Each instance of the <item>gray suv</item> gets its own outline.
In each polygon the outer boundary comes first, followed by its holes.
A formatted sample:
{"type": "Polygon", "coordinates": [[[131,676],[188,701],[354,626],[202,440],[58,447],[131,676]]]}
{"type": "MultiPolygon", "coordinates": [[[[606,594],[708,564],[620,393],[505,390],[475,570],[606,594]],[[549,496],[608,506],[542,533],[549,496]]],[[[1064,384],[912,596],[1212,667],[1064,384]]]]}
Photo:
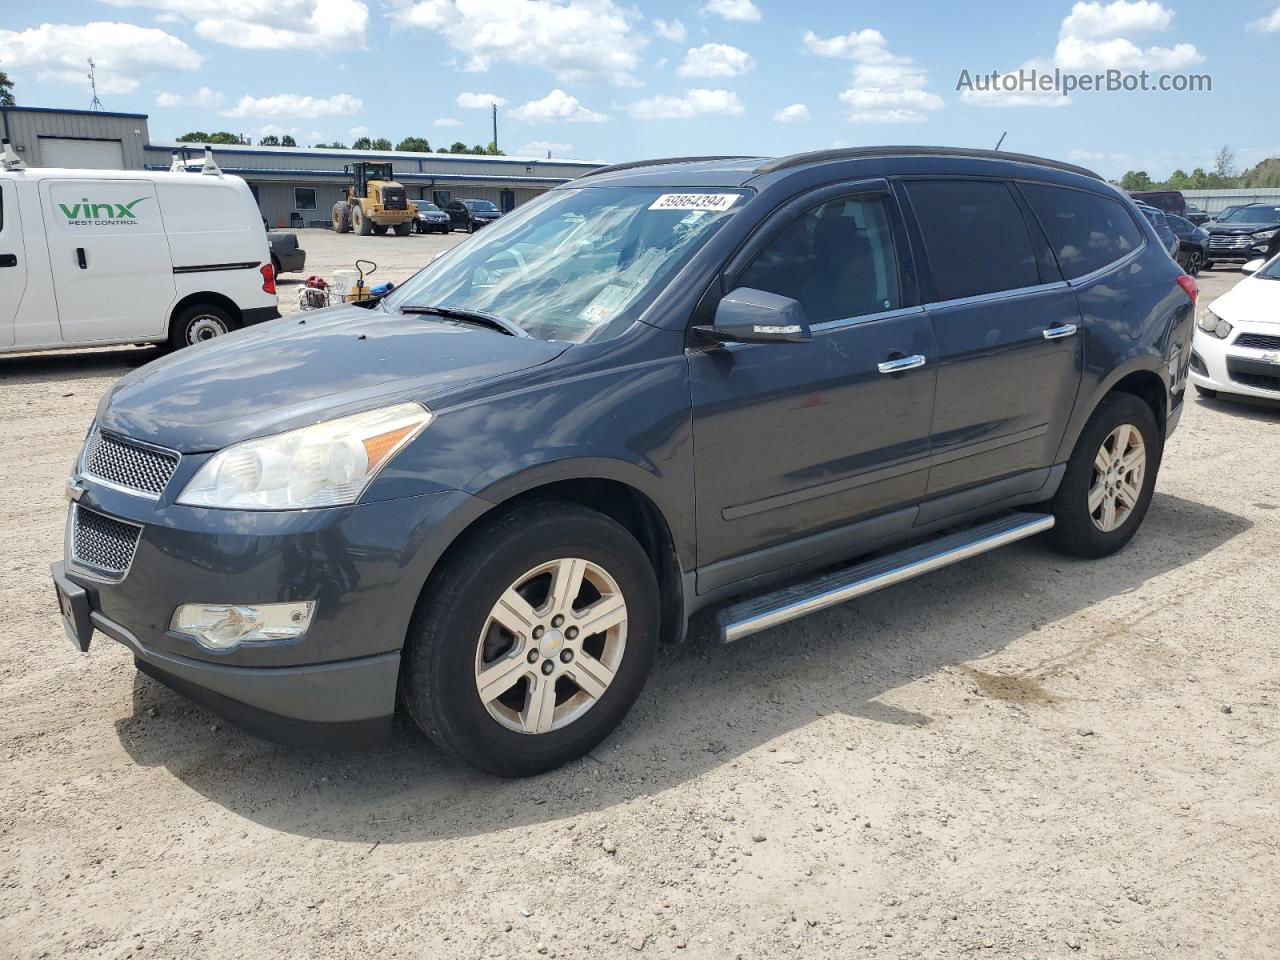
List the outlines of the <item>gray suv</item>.
{"type": "Polygon", "coordinates": [[[660,642],[681,643],[691,614],[714,607],[724,643],[1035,534],[1076,556],[1103,557],[1132,538],[1149,506],[1165,442],[1183,410],[1196,290],[1129,199],[1086,169],[1015,154],[897,146],[766,158],[701,158],[613,166],[557,188],[444,254],[387,296],[239,331],[140,367],[104,395],[70,479],[65,556],[52,569],[68,637],[83,651],[97,632],[128,646],[141,670],[249,729],[285,742],[354,747],[386,736],[397,703],[441,747],[497,775],[532,775],[584,754],[610,733],[640,693],[660,642]]]}

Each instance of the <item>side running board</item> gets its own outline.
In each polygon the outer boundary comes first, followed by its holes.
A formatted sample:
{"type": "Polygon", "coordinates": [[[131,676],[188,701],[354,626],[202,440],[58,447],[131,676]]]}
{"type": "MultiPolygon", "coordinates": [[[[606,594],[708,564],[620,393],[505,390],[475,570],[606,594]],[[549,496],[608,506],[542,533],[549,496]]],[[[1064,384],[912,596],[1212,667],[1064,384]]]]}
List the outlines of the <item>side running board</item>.
{"type": "Polygon", "coordinates": [[[825,609],[1048,530],[1054,526],[1054,516],[1047,514],[1013,512],[984,523],[770,593],[756,596],[725,608],[719,614],[720,642],[728,643],[817,611],[825,609]]]}

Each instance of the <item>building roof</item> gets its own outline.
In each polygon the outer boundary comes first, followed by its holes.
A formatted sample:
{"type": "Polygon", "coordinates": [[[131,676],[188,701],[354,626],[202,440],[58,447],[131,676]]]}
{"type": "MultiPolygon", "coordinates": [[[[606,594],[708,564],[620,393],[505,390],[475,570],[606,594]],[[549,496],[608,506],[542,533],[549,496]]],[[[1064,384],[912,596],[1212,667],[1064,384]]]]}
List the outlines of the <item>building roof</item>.
{"type": "MultiPolygon", "coordinates": [[[[236,153],[299,157],[320,156],[336,159],[355,160],[401,159],[414,160],[430,159],[464,163],[508,163],[528,166],[536,163],[579,166],[592,169],[602,166],[600,162],[540,156],[507,156],[388,150],[363,150],[308,147],[287,147],[232,144],[210,144],[215,154],[236,153]]],[[[205,143],[152,139],[148,148],[168,151],[183,150],[203,152],[205,143]]]]}

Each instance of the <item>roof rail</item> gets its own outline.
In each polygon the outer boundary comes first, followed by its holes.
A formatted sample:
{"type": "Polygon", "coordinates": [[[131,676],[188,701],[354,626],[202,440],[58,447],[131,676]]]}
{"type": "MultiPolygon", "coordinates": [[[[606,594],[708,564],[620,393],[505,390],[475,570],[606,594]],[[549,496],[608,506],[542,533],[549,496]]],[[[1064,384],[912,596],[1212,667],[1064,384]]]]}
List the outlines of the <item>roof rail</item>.
{"type": "Polygon", "coordinates": [[[917,146],[878,146],[831,149],[795,154],[767,161],[755,169],[755,173],[764,174],[803,165],[837,160],[882,157],[916,157],[925,156],[960,157],[999,160],[1036,165],[1065,171],[1099,180],[1105,179],[1094,171],[1072,164],[1024,154],[973,148],[917,146]]]}
{"type": "Polygon", "coordinates": [[[753,157],[736,155],[730,156],[717,156],[671,157],[627,162],[601,167],[583,174],[575,179],[579,180],[603,174],[656,165],[733,160],[745,160],[754,159],[753,157]]]}

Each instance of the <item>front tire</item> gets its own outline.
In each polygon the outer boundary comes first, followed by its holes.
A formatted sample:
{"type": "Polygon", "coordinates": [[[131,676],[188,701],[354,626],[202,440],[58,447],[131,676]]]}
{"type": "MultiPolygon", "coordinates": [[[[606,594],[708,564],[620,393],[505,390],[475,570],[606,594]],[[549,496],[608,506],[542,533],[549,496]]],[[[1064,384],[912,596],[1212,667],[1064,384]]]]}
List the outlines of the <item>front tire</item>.
{"type": "Polygon", "coordinates": [[[170,344],[175,350],[222,336],[234,329],[236,325],[231,315],[223,308],[211,305],[196,304],[186,308],[173,319],[170,329],[170,344]]]}
{"type": "Polygon", "coordinates": [[[373,230],[373,226],[369,220],[364,214],[362,208],[355,204],[352,204],[350,212],[350,221],[352,230],[357,234],[361,236],[368,236],[372,234],[373,230]]]}
{"type": "Polygon", "coordinates": [[[1162,455],[1162,441],[1153,411],[1143,400],[1131,394],[1115,393],[1103,399],[1081,433],[1051,507],[1056,522],[1050,537],[1059,550],[1081,557],[1097,558],[1113,554],[1127,544],[1141,524],[1150,503],[1162,455]]]}
{"type": "Polygon", "coordinates": [[[556,501],[543,501],[504,511],[475,532],[441,570],[418,604],[403,652],[401,682],[404,703],[418,727],[445,750],[488,772],[501,776],[526,776],[550,770],[589,752],[616,727],[641,691],[649,672],[659,636],[659,596],[653,566],[635,538],[612,519],[589,509],[556,501]]]}
{"type": "Polygon", "coordinates": [[[407,221],[406,222],[395,224],[393,229],[396,236],[408,236],[413,228],[413,224],[407,221]]]}

